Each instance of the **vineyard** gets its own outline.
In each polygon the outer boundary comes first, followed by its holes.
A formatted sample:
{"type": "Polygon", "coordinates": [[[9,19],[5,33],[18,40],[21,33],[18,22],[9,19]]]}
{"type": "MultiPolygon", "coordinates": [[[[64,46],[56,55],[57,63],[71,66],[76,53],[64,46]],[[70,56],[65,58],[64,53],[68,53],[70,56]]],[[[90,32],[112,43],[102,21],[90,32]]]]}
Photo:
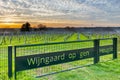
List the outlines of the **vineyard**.
{"type": "MultiPolygon", "coordinates": [[[[83,48],[93,47],[93,42],[81,42],[75,43],[61,44],[47,45],[47,44],[52,43],[66,42],[73,41],[77,41],[92,40],[97,39],[112,38],[117,37],[118,39],[118,44],[119,42],[119,36],[117,33],[109,32],[110,33],[102,32],[97,33],[95,32],[88,32],[70,31],[66,30],[60,31],[51,31],[47,30],[49,31],[45,31],[27,32],[20,32],[12,33],[14,32],[9,33],[5,32],[0,34],[0,55],[0,80],[8,80],[7,72],[8,70],[8,60],[7,62],[8,54],[8,47],[6,46],[10,45],[14,46],[19,45],[23,45],[40,44],[46,44],[45,46],[39,46],[23,48],[18,48],[17,51],[17,56],[28,55],[39,54],[39,52],[42,53],[47,53],[61,51],[76,49],[83,48]]],[[[76,73],[77,75],[78,72],[76,71],[71,71],[74,73],[72,76],[72,74],[68,72],[68,76],[64,73],[62,73],[40,78],[35,77],[38,76],[38,77],[46,74],[63,70],[68,69],[71,67],[79,66],[87,64],[91,64],[93,59],[91,58],[89,59],[80,61],[76,61],[62,64],[51,66],[50,66],[43,68],[36,69],[20,72],[17,73],[17,80],[54,80],[65,80],[65,77],[71,76],[74,77],[68,80],[70,80],[74,79],[76,73]]],[[[80,80],[83,80],[83,77],[86,73],[86,70],[93,70],[93,68],[97,69],[99,65],[100,66],[107,66],[108,63],[114,64],[114,62],[104,62],[106,63],[101,63],[96,65],[96,66],[84,68],[83,69],[79,69],[79,71],[84,71],[81,73],[79,73],[82,77],[80,80]],[[85,68],[85,72],[84,70],[85,68]],[[82,74],[83,72],[83,75],[82,74]]],[[[110,45],[112,42],[112,40],[102,40],[100,43],[101,46],[106,45],[110,45]]],[[[106,61],[112,59],[112,55],[110,54],[111,55],[103,56],[101,57],[101,61],[106,61]]],[[[77,76],[78,78],[75,80],[78,80],[79,79],[78,74],[77,76]]],[[[94,78],[93,80],[95,80],[99,78],[94,78]]],[[[115,64],[118,62],[116,59],[115,64]]],[[[87,77],[85,80],[89,80],[87,77]]],[[[118,51],[120,50],[118,47],[118,51]]],[[[111,80],[114,79],[113,77],[111,80]]],[[[90,80],[91,80],[93,79],[91,78],[90,80]]],[[[103,77],[105,77],[104,75],[103,77]]],[[[117,78],[115,79],[117,80],[117,78]]],[[[106,80],[108,80],[107,78],[106,80]]],[[[14,71],[14,68],[13,69],[14,71]]],[[[90,75],[89,76],[90,78],[90,75]]]]}
{"type": "Polygon", "coordinates": [[[47,30],[49,31],[39,31],[33,32],[35,31],[29,32],[15,32],[17,33],[13,32],[8,33],[6,32],[0,33],[0,45],[12,45],[16,44],[14,45],[21,44],[31,44],[44,43],[59,42],[72,41],[87,40],[94,39],[109,38],[118,37],[119,39],[119,35],[116,34],[118,33],[109,32],[105,33],[107,32],[86,32],[70,31],[66,30],[58,31],[53,31],[47,30]]]}

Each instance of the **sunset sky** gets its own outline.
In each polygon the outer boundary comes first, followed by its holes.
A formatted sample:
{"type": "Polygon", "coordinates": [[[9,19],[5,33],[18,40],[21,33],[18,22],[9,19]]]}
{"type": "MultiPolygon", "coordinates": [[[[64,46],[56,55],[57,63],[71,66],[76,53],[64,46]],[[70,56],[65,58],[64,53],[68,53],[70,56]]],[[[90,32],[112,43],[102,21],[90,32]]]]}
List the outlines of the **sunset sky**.
{"type": "Polygon", "coordinates": [[[6,27],[7,28],[12,28],[21,27],[21,25],[25,22],[30,22],[32,26],[33,27],[38,24],[44,24],[48,26],[49,27],[62,27],[69,26],[82,27],[86,26],[85,27],[93,26],[91,27],[98,26],[120,26],[120,0],[0,0],[0,28],[6,27]]]}

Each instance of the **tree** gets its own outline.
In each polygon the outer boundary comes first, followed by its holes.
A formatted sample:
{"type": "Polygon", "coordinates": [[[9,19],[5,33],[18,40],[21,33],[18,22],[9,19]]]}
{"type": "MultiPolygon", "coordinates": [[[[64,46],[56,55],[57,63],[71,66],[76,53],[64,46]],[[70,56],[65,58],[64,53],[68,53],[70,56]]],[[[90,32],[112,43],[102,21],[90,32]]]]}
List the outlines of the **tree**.
{"type": "Polygon", "coordinates": [[[65,29],[69,30],[71,27],[70,26],[66,26],[65,29]]]}
{"type": "Polygon", "coordinates": [[[40,30],[44,30],[47,29],[46,25],[40,24],[36,27],[40,30]]]}
{"type": "Polygon", "coordinates": [[[21,31],[25,31],[25,25],[24,23],[21,27],[21,31]]]}
{"type": "Polygon", "coordinates": [[[65,29],[69,31],[75,31],[74,27],[66,26],[65,29]]]}
{"type": "Polygon", "coordinates": [[[29,26],[31,26],[29,22],[27,22],[21,26],[21,31],[30,31],[31,27],[29,26]]]}

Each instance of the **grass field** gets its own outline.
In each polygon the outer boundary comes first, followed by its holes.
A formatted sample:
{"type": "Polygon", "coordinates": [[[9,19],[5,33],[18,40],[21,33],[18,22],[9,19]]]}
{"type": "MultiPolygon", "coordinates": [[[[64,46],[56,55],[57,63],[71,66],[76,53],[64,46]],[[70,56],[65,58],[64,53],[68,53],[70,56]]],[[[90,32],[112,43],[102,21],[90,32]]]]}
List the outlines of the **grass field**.
{"type": "MultiPolygon", "coordinates": [[[[111,60],[112,58],[112,55],[102,56],[101,58],[101,62],[97,64],[73,70],[66,72],[64,72],[40,78],[34,78],[37,76],[47,73],[55,72],[78,66],[81,66],[87,64],[92,64],[93,60],[92,58],[85,60],[71,62],[57,65],[47,67],[43,68],[36,69],[20,72],[17,73],[17,80],[120,80],[120,67],[119,60],[120,62],[120,58],[118,55],[118,59],[115,60],[111,60]],[[102,62],[103,60],[108,62],[102,62]],[[112,61],[109,61],[106,60],[110,60],[112,61]]],[[[7,54],[7,47],[5,46],[12,45],[31,44],[37,44],[57,42],[62,42],[83,40],[94,39],[99,38],[95,35],[90,38],[86,35],[82,33],[81,34],[75,33],[71,33],[67,32],[67,33],[58,34],[60,33],[53,34],[45,33],[39,33],[43,35],[33,34],[26,35],[28,34],[23,34],[19,36],[17,35],[13,35],[12,37],[8,35],[4,37],[2,36],[0,36],[1,37],[0,60],[0,80],[8,80],[7,73],[8,68],[7,63],[8,65],[7,59],[8,55],[7,54]]],[[[81,42],[79,43],[75,43],[55,45],[43,46],[29,47],[24,49],[22,48],[18,48],[17,51],[17,56],[28,55],[34,54],[38,54],[39,52],[44,53],[54,52],[61,51],[69,50],[74,49],[78,49],[82,48],[93,47],[93,42],[81,42]],[[34,50],[31,50],[32,49],[34,50]]],[[[100,42],[100,45],[108,45],[112,43],[112,40],[105,40],[100,42]]],[[[119,53],[119,49],[118,47],[118,51],[119,53]]],[[[118,41],[119,43],[119,38],[118,41]]]]}
{"type": "MultiPolygon", "coordinates": [[[[94,65],[89,66],[87,67],[81,68],[67,72],[57,74],[53,76],[49,76],[48,79],[46,77],[46,80],[116,80],[120,80],[120,69],[119,65],[120,67],[119,61],[120,63],[120,59],[116,60],[111,61],[102,63],[101,63],[94,65]]],[[[45,80],[45,78],[43,79],[45,80]]]]}

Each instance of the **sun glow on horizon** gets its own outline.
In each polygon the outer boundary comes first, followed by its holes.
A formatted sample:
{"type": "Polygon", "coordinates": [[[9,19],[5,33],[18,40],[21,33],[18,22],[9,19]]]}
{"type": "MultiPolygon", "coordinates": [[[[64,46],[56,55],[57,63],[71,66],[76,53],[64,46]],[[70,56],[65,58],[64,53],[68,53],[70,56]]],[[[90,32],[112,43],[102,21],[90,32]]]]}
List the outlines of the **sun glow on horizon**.
{"type": "Polygon", "coordinates": [[[12,18],[8,18],[8,17],[4,19],[3,22],[4,23],[8,23],[8,24],[12,22],[14,20],[12,18]]]}

